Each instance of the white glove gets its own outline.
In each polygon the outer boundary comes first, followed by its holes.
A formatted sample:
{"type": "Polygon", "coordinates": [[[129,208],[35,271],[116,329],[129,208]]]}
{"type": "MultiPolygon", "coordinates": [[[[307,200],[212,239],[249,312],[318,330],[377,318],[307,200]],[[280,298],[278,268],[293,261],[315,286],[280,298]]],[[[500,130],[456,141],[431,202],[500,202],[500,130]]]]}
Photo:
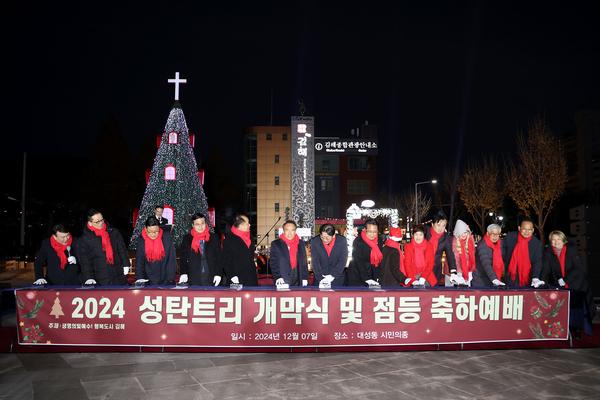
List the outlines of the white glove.
{"type": "Polygon", "coordinates": [[[305,287],[308,285],[308,280],[302,280],[302,286],[305,287]]]}
{"type": "Polygon", "coordinates": [[[320,281],[319,282],[319,288],[331,288],[331,282],[329,281],[325,278],[324,278],[320,281]]]}
{"type": "Polygon", "coordinates": [[[370,279],[368,280],[366,280],[365,283],[370,286],[380,286],[379,283],[374,280],[370,279]]]}
{"type": "Polygon", "coordinates": [[[333,282],[335,278],[331,275],[323,275],[323,280],[329,283],[333,282]]]}
{"type": "Polygon", "coordinates": [[[130,267],[123,267],[123,271],[124,275],[128,275],[130,270],[130,267]]]}
{"type": "Polygon", "coordinates": [[[469,285],[473,278],[473,272],[469,272],[468,275],[468,281],[469,285]]]}
{"type": "Polygon", "coordinates": [[[72,256],[69,256],[67,259],[68,263],[71,264],[76,264],[77,262],[76,257],[72,256]]]}
{"type": "Polygon", "coordinates": [[[498,286],[505,286],[505,283],[504,283],[498,279],[495,279],[492,281],[493,285],[498,286]]]}
{"type": "Polygon", "coordinates": [[[419,280],[419,284],[423,286],[425,286],[426,281],[424,277],[421,277],[419,280]]]}
{"type": "Polygon", "coordinates": [[[562,287],[564,287],[566,284],[564,280],[562,279],[564,278],[560,278],[558,281],[558,284],[562,287]]]}
{"type": "Polygon", "coordinates": [[[234,284],[239,284],[239,280],[238,276],[235,276],[231,278],[231,282],[234,284]]]}
{"type": "Polygon", "coordinates": [[[215,275],[213,278],[213,282],[214,286],[219,286],[220,283],[222,279],[221,276],[215,275]]]}
{"type": "Polygon", "coordinates": [[[37,285],[46,285],[47,283],[47,281],[45,279],[41,278],[39,279],[38,279],[32,284],[37,285]]]}
{"type": "Polygon", "coordinates": [[[411,282],[412,278],[406,278],[404,284],[407,285],[411,282]]]}
{"type": "Polygon", "coordinates": [[[422,278],[418,279],[415,279],[412,283],[413,286],[421,286],[422,284],[420,280],[420,279],[424,279],[422,278]]]}
{"type": "Polygon", "coordinates": [[[275,283],[278,286],[285,284],[285,280],[282,278],[278,278],[275,283]]]}
{"type": "Polygon", "coordinates": [[[95,285],[98,283],[93,279],[89,279],[87,280],[86,280],[84,284],[87,285],[95,285]]]}
{"type": "Polygon", "coordinates": [[[179,280],[178,284],[188,283],[188,275],[186,274],[181,274],[179,280]]]}
{"type": "Polygon", "coordinates": [[[450,281],[451,283],[459,285],[464,285],[465,283],[465,281],[461,273],[457,273],[459,274],[451,274],[450,281]]]}
{"type": "Polygon", "coordinates": [[[149,280],[147,279],[139,279],[135,281],[135,284],[139,284],[149,282],[149,280]]]}
{"type": "Polygon", "coordinates": [[[532,281],[531,286],[535,287],[533,288],[538,288],[543,285],[545,284],[545,282],[537,278],[533,278],[532,281]]]}

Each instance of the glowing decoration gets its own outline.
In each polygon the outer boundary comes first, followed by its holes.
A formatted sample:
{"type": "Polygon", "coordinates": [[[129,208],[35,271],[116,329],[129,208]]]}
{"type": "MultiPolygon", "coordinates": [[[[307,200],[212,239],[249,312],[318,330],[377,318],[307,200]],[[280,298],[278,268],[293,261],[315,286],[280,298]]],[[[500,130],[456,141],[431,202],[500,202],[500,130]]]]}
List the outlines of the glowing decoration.
{"type": "Polygon", "coordinates": [[[187,83],[187,79],[180,79],[180,75],[179,72],[176,72],[175,74],[175,78],[173,79],[168,79],[168,83],[174,83],[175,85],[175,100],[178,101],[179,99],[179,84],[186,83],[187,83]]]}
{"type": "Polygon", "coordinates": [[[292,179],[291,186],[292,197],[291,202],[291,210],[293,218],[298,224],[297,235],[306,240],[311,237],[313,232],[315,211],[314,200],[315,195],[314,182],[314,148],[313,143],[314,137],[314,117],[302,116],[293,116],[291,120],[291,130],[292,134],[291,147],[292,158],[291,163],[291,175],[292,179]]]}
{"type": "Polygon", "coordinates": [[[173,225],[174,221],[174,212],[173,208],[169,205],[164,205],[163,214],[163,218],[167,219],[169,225],[173,225]]]}
{"type": "Polygon", "coordinates": [[[167,180],[175,180],[176,178],[176,171],[175,167],[171,164],[168,164],[165,168],[164,179],[167,180]]]}
{"type": "Polygon", "coordinates": [[[168,136],[168,143],[171,144],[177,144],[178,142],[178,136],[177,132],[170,132],[168,136]]]}

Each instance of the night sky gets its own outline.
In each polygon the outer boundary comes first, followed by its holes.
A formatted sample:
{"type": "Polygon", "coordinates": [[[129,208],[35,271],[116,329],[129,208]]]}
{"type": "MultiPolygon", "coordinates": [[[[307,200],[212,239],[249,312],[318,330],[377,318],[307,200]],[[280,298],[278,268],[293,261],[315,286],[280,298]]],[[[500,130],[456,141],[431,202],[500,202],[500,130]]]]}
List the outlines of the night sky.
{"type": "MultiPolygon", "coordinates": [[[[329,7],[308,1],[289,8],[258,6],[250,2],[240,8],[214,6],[202,1],[188,6],[163,5],[158,8],[113,8],[103,3],[81,5],[76,9],[53,5],[41,10],[28,4],[12,5],[2,14],[4,129],[2,158],[19,160],[19,154],[25,150],[34,156],[89,156],[102,124],[111,116],[116,119],[133,155],[139,152],[144,141],[162,131],[173,102],[173,85],[166,82],[177,70],[189,82],[181,88],[181,102],[190,130],[196,133],[201,165],[212,151],[220,153],[241,186],[242,131],[248,126],[269,123],[271,90],[274,94],[273,124],[289,124],[290,115],[296,113],[298,98],[304,99],[308,114],[315,116],[317,136],[345,135],[366,120],[379,127],[380,152],[378,190],[396,192],[411,188],[415,181],[443,176],[443,170],[484,152],[513,153],[516,135],[536,113],[544,113],[556,134],[573,132],[575,111],[600,105],[600,48],[598,14],[591,6],[535,4],[526,6],[501,2],[459,2],[452,6],[410,5],[376,9],[364,4],[329,7]]],[[[13,162],[18,175],[20,162],[13,162]]]]}

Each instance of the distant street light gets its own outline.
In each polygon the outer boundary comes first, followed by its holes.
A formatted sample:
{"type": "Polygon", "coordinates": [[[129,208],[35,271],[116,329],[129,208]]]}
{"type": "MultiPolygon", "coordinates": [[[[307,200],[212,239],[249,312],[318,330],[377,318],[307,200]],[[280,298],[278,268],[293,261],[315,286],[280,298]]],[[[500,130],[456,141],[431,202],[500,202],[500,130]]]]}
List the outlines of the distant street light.
{"type": "Polygon", "coordinates": [[[418,185],[431,183],[432,184],[436,184],[438,180],[434,179],[433,180],[420,182],[415,183],[415,218],[416,224],[419,224],[418,205],[418,193],[417,189],[418,185]]]}
{"type": "Polygon", "coordinates": [[[363,200],[361,203],[361,207],[366,208],[370,208],[374,206],[375,204],[376,203],[372,200],[370,200],[366,199],[368,200],[363,200]]]}

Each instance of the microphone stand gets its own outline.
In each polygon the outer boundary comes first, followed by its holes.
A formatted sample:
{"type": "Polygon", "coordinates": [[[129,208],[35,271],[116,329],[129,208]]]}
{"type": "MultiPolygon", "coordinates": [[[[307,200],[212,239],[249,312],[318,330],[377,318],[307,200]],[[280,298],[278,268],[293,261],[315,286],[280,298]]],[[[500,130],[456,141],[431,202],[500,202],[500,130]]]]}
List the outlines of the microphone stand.
{"type": "MultiPolygon", "coordinates": [[[[257,250],[259,246],[265,238],[269,236],[269,233],[273,230],[276,225],[281,219],[283,217],[279,216],[277,220],[275,222],[263,237],[257,244],[256,246],[257,250]]],[[[270,256],[267,260],[267,274],[269,274],[270,266],[270,256]]]]}

